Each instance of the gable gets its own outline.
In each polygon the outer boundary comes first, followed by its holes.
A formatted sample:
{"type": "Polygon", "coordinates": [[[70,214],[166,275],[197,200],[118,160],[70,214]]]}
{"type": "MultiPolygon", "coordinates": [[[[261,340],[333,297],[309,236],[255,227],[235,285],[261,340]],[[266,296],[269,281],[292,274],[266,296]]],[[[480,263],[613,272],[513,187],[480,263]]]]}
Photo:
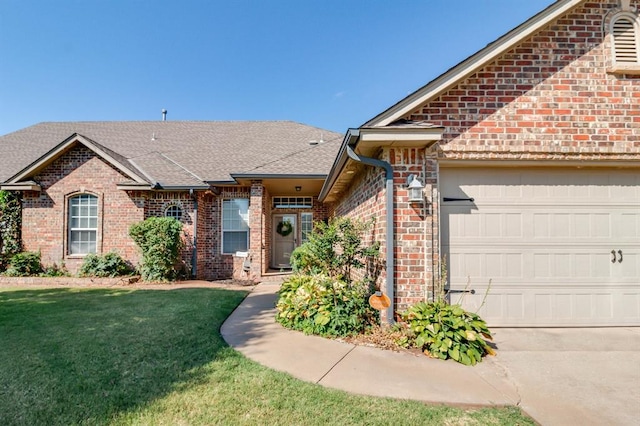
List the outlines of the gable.
{"type": "Polygon", "coordinates": [[[101,158],[111,166],[120,172],[124,177],[132,180],[138,183],[148,183],[145,179],[138,174],[133,172],[130,167],[121,161],[122,157],[81,135],[74,134],[56,146],[34,161],[6,181],[7,185],[2,185],[9,187],[13,185],[19,184],[25,180],[32,178],[39,173],[47,168],[58,159],[66,155],[78,146],[82,146],[101,158]]]}
{"type": "Polygon", "coordinates": [[[386,126],[400,119],[407,118],[411,112],[448,90],[459,82],[493,61],[550,23],[572,10],[579,5],[586,2],[586,0],[558,0],[547,8],[487,46],[487,47],[466,59],[443,74],[362,125],[362,127],[371,127],[386,126]]]}
{"type": "Polygon", "coordinates": [[[556,159],[596,159],[605,161],[637,159],[640,152],[640,121],[638,114],[640,95],[640,78],[608,73],[611,60],[608,36],[603,37],[602,28],[607,14],[616,4],[615,0],[585,3],[553,21],[500,56],[409,113],[407,119],[425,121],[445,127],[440,147],[442,159],[488,159],[499,154],[501,159],[527,160],[556,159]]]}

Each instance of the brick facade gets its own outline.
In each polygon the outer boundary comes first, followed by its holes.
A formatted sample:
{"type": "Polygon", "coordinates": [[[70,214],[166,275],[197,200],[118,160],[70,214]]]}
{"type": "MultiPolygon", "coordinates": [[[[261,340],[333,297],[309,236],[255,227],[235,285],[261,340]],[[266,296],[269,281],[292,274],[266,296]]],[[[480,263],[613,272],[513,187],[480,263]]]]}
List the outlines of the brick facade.
{"type": "MultiPolygon", "coordinates": [[[[135,265],[140,261],[139,249],[128,235],[130,225],[150,217],[163,217],[168,207],[177,206],[182,209],[183,238],[185,245],[182,254],[183,273],[187,276],[193,275],[199,279],[219,279],[234,278],[258,280],[269,268],[271,259],[272,219],[272,202],[270,194],[260,181],[254,181],[250,187],[234,186],[212,188],[206,191],[132,191],[118,189],[116,185],[130,179],[82,144],[78,144],[63,155],[53,161],[33,178],[41,185],[42,191],[24,191],[22,198],[23,229],[22,234],[24,250],[41,252],[43,265],[64,264],[70,272],[76,273],[83,260],[83,256],[69,256],[67,247],[68,219],[68,198],[80,194],[90,194],[98,197],[98,212],[97,249],[99,255],[113,250],[135,265]],[[222,200],[235,198],[249,199],[249,222],[250,227],[249,246],[250,269],[245,271],[245,259],[229,254],[222,254],[222,200]]],[[[321,220],[328,217],[327,206],[320,204],[314,197],[314,208],[285,212],[314,211],[314,219],[321,220]]]]}
{"type": "MultiPolygon", "coordinates": [[[[607,73],[611,65],[610,35],[603,33],[603,24],[618,4],[616,0],[589,1],[542,29],[481,69],[405,116],[408,120],[425,121],[445,128],[441,142],[425,149],[395,147],[382,149],[377,157],[390,163],[394,171],[395,245],[395,306],[398,311],[431,296],[440,284],[438,163],[442,161],[490,161],[552,160],[558,164],[571,161],[640,160],[640,76],[607,73]],[[416,174],[425,186],[426,207],[409,204],[406,191],[408,174],[416,174]]],[[[332,214],[376,221],[374,236],[386,246],[384,239],[385,206],[384,175],[383,170],[367,167],[353,179],[350,188],[333,207],[332,214]]]]}
{"type": "Polygon", "coordinates": [[[42,192],[25,191],[22,198],[23,214],[22,238],[25,251],[40,251],[43,263],[60,265],[64,263],[71,272],[76,272],[83,258],[69,255],[66,245],[68,228],[67,211],[68,197],[82,193],[87,193],[98,197],[98,218],[97,245],[99,253],[106,253],[113,250],[134,263],[138,262],[139,254],[136,246],[128,236],[128,229],[131,224],[144,219],[145,196],[139,192],[127,193],[116,188],[116,184],[126,179],[120,172],[101,159],[90,150],[81,146],[76,146],[36,175],[35,179],[42,186],[42,192]]]}

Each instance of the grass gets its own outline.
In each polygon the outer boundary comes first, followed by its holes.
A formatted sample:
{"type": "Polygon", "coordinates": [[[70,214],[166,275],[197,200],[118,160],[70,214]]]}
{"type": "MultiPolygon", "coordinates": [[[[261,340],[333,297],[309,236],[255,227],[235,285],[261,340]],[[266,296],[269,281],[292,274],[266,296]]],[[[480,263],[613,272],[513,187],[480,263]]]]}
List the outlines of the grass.
{"type": "Polygon", "coordinates": [[[73,424],[146,425],[193,425],[228,424],[256,425],[397,424],[503,425],[534,424],[515,408],[492,408],[469,410],[440,406],[429,406],[416,402],[358,396],[303,382],[255,363],[228,347],[219,334],[220,325],[245,296],[245,292],[216,289],[142,290],[84,289],[0,290],[0,425],[69,425],[73,424]]]}

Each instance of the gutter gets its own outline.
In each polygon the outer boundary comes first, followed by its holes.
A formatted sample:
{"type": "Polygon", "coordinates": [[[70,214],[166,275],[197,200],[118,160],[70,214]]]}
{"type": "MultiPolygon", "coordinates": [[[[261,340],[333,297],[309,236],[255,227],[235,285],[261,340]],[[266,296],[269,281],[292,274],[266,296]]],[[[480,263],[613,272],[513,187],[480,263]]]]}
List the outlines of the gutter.
{"type": "Polygon", "coordinates": [[[379,167],[385,169],[386,191],[386,209],[387,213],[386,228],[386,294],[389,298],[391,302],[390,306],[386,309],[386,321],[389,325],[393,325],[394,321],[394,277],[395,273],[394,262],[395,239],[394,226],[395,217],[394,212],[394,198],[393,175],[393,169],[389,163],[385,161],[373,158],[361,156],[355,153],[351,146],[355,146],[360,137],[360,131],[356,129],[349,129],[348,136],[350,143],[345,145],[348,157],[357,162],[375,167],[379,167]]]}

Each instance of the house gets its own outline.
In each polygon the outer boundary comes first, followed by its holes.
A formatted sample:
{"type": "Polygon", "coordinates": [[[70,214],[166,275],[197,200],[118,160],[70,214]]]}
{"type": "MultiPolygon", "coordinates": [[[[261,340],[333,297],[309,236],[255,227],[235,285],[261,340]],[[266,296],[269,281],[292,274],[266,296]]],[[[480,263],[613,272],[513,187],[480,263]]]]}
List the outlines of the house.
{"type": "Polygon", "coordinates": [[[64,261],[73,271],[86,252],[116,250],[134,262],[138,253],[126,233],[130,224],[150,216],[169,215],[182,219],[190,246],[183,256],[194,277],[210,279],[247,274],[257,278],[271,268],[288,268],[290,251],[304,239],[313,221],[341,215],[374,222],[370,237],[381,242],[386,267],[380,278],[380,288],[394,301],[382,316],[391,323],[394,313],[446,290],[450,301],[477,312],[492,326],[640,326],[640,21],[638,0],[558,0],[541,12],[344,136],[295,123],[279,122],[198,123],[194,122],[94,123],[43,123],[0,138],[0,188],[21,192],[23,203],[23,238],[27,250],[40,250],[47,262],[64,261]]]}
{"type": "Polygon", "coordinates": [[[348,131],[319,198],[332,206],[332,214],[376,221],[374,238],[383,241],[388,272],[381,285],[396,304],[384,313],[389,321],[394,311],[434,296],[444,285],[450,300],[480,314],[492,326],[595,326],[640,325],[640,20],[637,0],[560,0],[359,127],[348,131]]]}
{"type": "Polygon", "coordinates": [[[186,246],[182,256],[185,267],[193,277],[202,279],[239,278],[257,278],[272,268],[289,268],[289,253],[305,238],[315,220],[327,219],[327,207],[317,201],[317,197],[343,135],[292,122],[186,122],[157,120],[150,122],[97,122],[43,123],[0,137],[0,189],[20,192],[22,203],[22,238],[25,251],[40,251],[44,264],[64,264],[72,272],[77,271],[87,253],[106,253],[113,250],[136,265],[141,255],[127,232],[131,225],[151,216],[172,216],[182,221],[186,246]]]}

